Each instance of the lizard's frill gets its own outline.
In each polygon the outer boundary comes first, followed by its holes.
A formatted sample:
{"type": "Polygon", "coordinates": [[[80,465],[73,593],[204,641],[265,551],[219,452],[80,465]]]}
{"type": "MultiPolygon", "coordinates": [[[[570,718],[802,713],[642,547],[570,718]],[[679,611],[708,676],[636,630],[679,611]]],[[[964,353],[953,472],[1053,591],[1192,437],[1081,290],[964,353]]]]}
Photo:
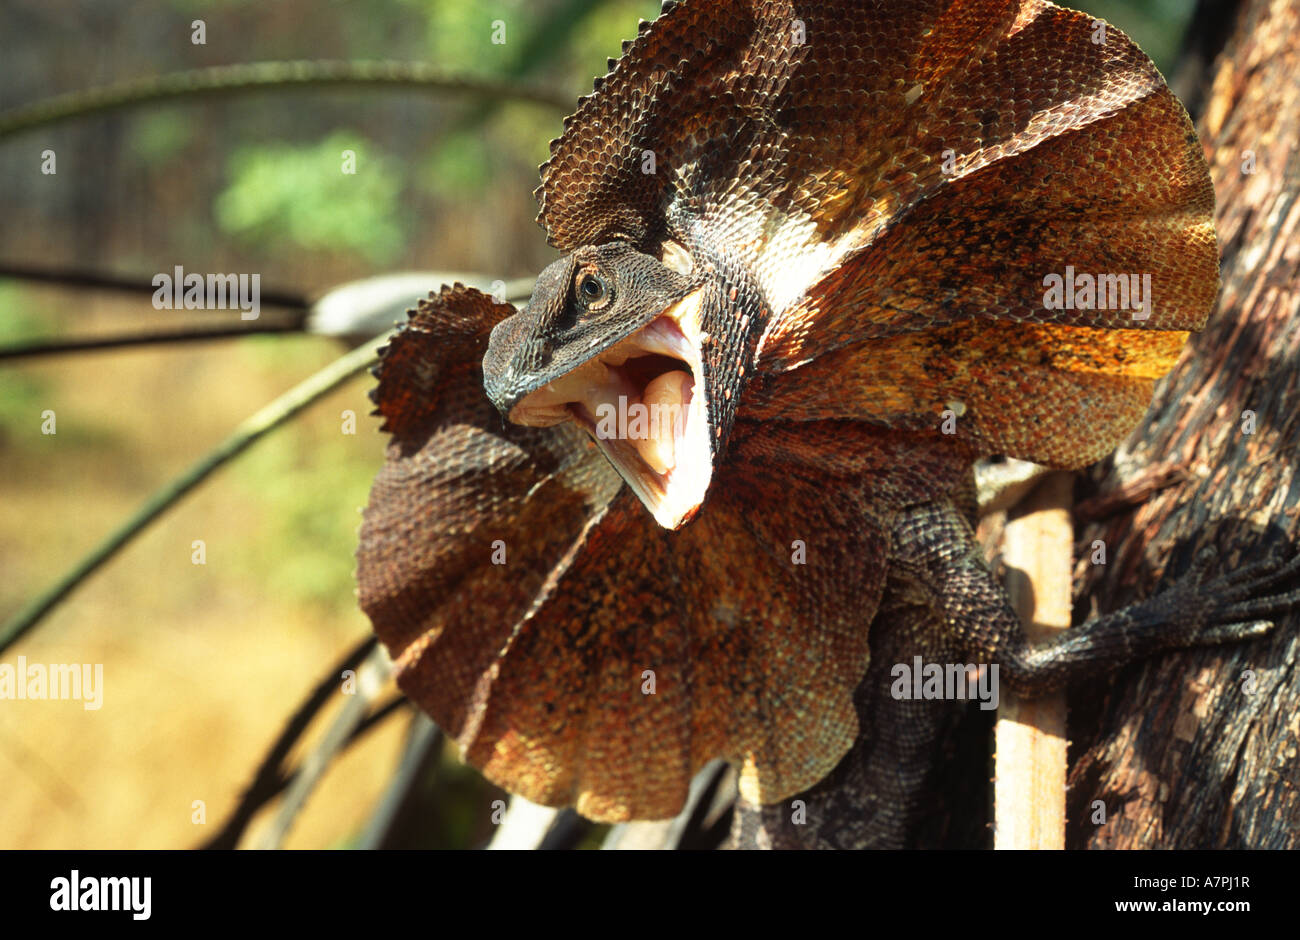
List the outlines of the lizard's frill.
{"type": "Polygon", "coordinates": [[[680,810],[693,772],[717,756],[741,766],[741,790],[751,801],[770,802],[791,796],[823,778],[852,744],[858,725],[851,698],[868,658],[866,623],[883,588],[884,514],[961,479],[963,461],[934,462],[902,435],[845,423],[738,425],[734,452],[702,517],[681,532],[658,527],[583,433],[569,424],[544,429],[505,425],[482,393],[479,357],[502,308],[475,290],[447,288],[395,336],[381,366],[377,404],[393,437],[363,520],[357,567],[361,605],[394,658],[400,687],[460,743],[467,759],[495,782],[538,803],[575,806],[594,819],[662,818],[680,810]]]}
{"type": "Polygon", "coordinates": [[[795,417],[847,417],[895,427],[937,427],[945,410],[958,415],[953,434],[977,449],[1058,465],[1083,465],[1112,449],[1138,420],[1154,384],[1174,363],[1188,332],[1202,328],[1218,289],[1213,190],[1193,126],[1153,65],[1126,36],[1092,17],[1037,0],[828,0],[814,4],[777,0],[715,0],[680,5],[638,36],[569,121],[542,170],[540,218],[552,243],[564,250],[617,237],[652,247],[673,224],[742,265],[763,289],[765,318],[754,366],[783,407],[834,390],[837,399],[795,417]],[[1071,280],[1052,297],[1051,277],[1071,280]]]}

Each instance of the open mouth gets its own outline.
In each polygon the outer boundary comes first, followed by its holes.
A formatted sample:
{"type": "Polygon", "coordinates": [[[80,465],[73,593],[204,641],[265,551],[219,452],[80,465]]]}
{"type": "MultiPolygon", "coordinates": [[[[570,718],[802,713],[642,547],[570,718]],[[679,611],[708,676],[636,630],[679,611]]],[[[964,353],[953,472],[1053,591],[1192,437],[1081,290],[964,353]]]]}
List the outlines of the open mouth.
{"type": "Polygon", "coordinates": [[[702,503],[712,474],[705,405],[699,321],[700,290],[670,306],[646,326],[570,372],[530,393],[510,410],[509,421],[527,426],[551,426],[570,419],[584,428],[662,527],[675,529],[691,519],[702,503]]]}

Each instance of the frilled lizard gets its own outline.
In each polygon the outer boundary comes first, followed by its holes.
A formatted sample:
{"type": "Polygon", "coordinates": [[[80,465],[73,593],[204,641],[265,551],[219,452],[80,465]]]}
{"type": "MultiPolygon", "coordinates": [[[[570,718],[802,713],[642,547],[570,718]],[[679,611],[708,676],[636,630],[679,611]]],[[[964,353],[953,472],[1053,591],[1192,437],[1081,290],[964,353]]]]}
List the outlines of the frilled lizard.
{"type": "Polygon", "coordinates": [[[891,693],[895,663],[997,663],[1009,689],[1028,695],[1162,650],[1253,637],[1272,626],[1263,618],[1296,602],[1295,563],[1273,558],[1207,581],[1206,567],[1169,591],[1033,648],[973,542],[972,462],[999,453],[1058,468],[1081,467],[1108,453],[1135,424],[1192,330],[1201,329],[1218,290],[1213,191],[1192,125],[1151,62],[1118,30],[1041,0],[712,0],[664,6],[568,119],[542,170],[539,220],[562,257],[544,270],[523,312],[459,285],[422,302],[384,354],[374,397],[392,440],[364,518],[358,568],[361,604],[394,657],[400,687],[460,742],[466,760],[507,790],[602,821],[672,817],[682,807],[693,773],[717,756],[738,766],[740,795],[732,838],[739,845],[855,846],[904,844],[931,771],[943,710],[891,693]],[[806,822],[791,821],[793,798],[804,800],[806,822]],[[644,424],[652,405],[674,420],[644,424]]]}

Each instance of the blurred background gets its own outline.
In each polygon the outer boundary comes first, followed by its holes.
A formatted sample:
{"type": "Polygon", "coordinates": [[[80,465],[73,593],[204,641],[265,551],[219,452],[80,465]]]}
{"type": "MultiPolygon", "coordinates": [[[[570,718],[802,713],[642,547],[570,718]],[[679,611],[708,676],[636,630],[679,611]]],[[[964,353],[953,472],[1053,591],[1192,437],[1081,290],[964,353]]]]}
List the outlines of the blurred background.
{"type": "MultiPolygon", "coordinates": [[[[149,284],[160,271],[259,273],[265,321],[276,317],[265,296],[273,290],[310,300],[349,280],[405,270],[463,272],[505,281],[534,275],[554,257],[534,220],[537,169],[567,110],[558,103],[391,86],[267,88],[252,94],[184,97],[17,130],[5,129],[4,115],[52,96],[208,66],[283,60],[396,60],[433,65],[449,74],[515,82],[572,104],[659,6],[658,0],[356,0],[346,3],[297,0],[4,0],[0,13],[0,272],[60,271],[112,276],[145,289],[106,291],[0,276],[0,346],[203,324],[240,326],[237,312],[154,310],[149,284]],[[355,153],[356,173],[340,172],[341,153],[355,153]],[[54,152],[56,173],[41,172],[47,150],[54,152]]],[[[358,515],[385,448],[365,395],[373,379],[354,377],[223,469],[144,532],[0,657],[0,663],[103,663],[103,708],[87,711],[79,701],[0,701],[0,848],[159,848],[203,845],[231,811],[291,712],[370,627],[356,607],[352,574],[358,515]],[[194,540],[204,541],[206,564],[192,563],[194,540]]],[[[164,485],[221,441],[242,420],[347,350],[336,338],[292,331],[248,337],[0,360],[0,623],[11,617],[164,485]],[[57,415],[57,434],[41,433],[46,410],[57,415]]],[[[290,847],[354,846],[398,766],[413,714],[401,707],[359,739],[327,772],[283,842],[290,847]]],[[[491,802],[502,797],[445,748],[425,770],[423,811],[403,830],[400,844],[470,848],[491,836],[491,802]]],[[[1192,4],[1183,0],[1097,0],[1079,4],[1130,34],[1168,75],[1192,4]]],[[[341,704],[334,701],[293,753],[310,751],[341,704]]],[[[254,818],[247,838],[254,839],[274,806],[254,818]]]]}

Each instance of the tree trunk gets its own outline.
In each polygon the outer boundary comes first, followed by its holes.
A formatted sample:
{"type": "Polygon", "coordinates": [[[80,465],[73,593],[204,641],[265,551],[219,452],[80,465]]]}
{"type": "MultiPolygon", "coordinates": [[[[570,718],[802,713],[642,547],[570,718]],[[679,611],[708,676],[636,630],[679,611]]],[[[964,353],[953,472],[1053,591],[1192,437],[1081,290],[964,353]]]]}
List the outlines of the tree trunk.
{"type": "MultiPolygon", "coordinates": [[[[1089,498],[1076,505],[1076,622],[1164,589],[1187,568],[1201,546],[1216,546],[1222,571],[1295,541],[1300,500],[1295,458],[1300,454],[1300,286],[1300,0],[1246,0],[1239,5],[1226,48],[1214,66],[1198,126],[1215,181],[1223,282],[1218,304],[1204,332],[1192,338],[1182,360],[1160,389],[1143,423],[1114,457],[1093,470],[1089,498]],[[1105,542],[1106,565],[1090,564],[1095,539],[1105,542]]],[[[1070,767],[1067,846],[1095,848],[1300,848],[1300,615],[1290,614],[1265,638],[1236,646],[1193,650],[1134,665],[1110,679],[1076,686],[1070,690],[1070,767]]]]}

